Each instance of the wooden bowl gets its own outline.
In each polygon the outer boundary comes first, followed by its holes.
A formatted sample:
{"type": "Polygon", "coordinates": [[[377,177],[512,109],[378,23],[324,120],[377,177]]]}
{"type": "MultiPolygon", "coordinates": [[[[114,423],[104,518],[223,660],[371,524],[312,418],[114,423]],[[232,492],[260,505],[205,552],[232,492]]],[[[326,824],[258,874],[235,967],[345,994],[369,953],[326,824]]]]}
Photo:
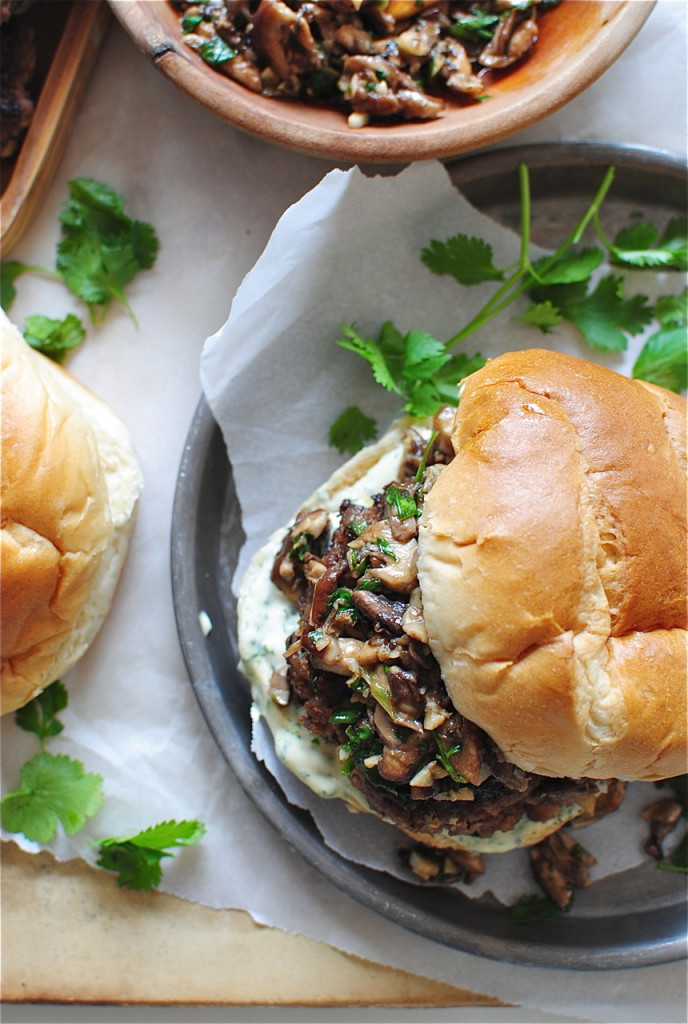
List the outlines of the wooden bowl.
{"type": "Polygon", "coordinates": [[[271,98],[253,92],[213,70],[184,43],[176,14],[167,0],[110,0],[114,13],[148,59],[178,87],[224,121],[262,139],[293,150],[341,162],[396,163],[447,157],[492,144],[548,116],[591,85],[624,51],[647,19],[657,0],[565,0],[542,17],[540,38],[531,57],[489,86],[490,100],[470,105],[449,101],[442,116],[434,121],[370,126],[352,130],[340,112],[296,101],[271,98]]]}
{"type": "Polygon", "coordinates": [[[31,17],[36,37],[37,61],[33,83],[38,91],[33,118],[16,155],[11,161],[3,161],[3,184],[0,202],[0,243],[4,254],[16,244],[43,200],[63,152],[110,19],[109,7],[100,0],[52,0],[51,4],[38,3],[21,18],[31,17]]]}

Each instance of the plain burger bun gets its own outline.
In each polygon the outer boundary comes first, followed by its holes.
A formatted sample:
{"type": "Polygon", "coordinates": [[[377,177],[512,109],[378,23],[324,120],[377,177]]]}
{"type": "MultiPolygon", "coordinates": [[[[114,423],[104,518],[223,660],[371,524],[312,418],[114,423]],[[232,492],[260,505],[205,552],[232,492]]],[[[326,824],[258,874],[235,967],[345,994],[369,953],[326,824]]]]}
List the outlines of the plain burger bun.
{"type": "Polygon", "coordinates": [[[686,403],[682,397],[586,361],[547,351],[533,350],[505,354],[465,380],[451,438],[456,454],[426,497],[419,535],[419,577],[430,644],[455,707],[492,737],[507,759],[526,771],[554,777],[657,780],[686,772],[686,403]]]}
{"type": "Polygon", "coordinates": [[[59,366],[32,349],[3,313],[0,322],[2,349],[2,497],[1,548],[2,714],[18,709],[73,665],[85,652],[106,617],[125,560],[142,483],[141,472],[126,429],[110,408],[59,366]]]}

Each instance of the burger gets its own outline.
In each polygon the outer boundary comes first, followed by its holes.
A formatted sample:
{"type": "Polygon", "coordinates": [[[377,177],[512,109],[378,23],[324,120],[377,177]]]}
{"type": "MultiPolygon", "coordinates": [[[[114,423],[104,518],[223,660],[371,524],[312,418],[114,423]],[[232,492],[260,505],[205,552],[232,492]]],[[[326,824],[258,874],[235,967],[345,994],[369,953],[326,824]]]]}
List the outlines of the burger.
{"type": "Polygon", "coordinates": [[[126,427],[110,408],[61,367],[30,347],[3,312],[0,316],[2,359],[2,456],[0,553],[1,565],[0,622],[2,641],[1,694],[3,715],[24,705],[74,664],[84,654],[107,616],[127,553],[142,484],[140,468],[126,427]]]}
{"type": "Polygon", "coordinates": [[[686,406],[683,397],[577,358],[542,350],[526,350],[496,357],[461,383],[458,407],[441,409],[431,421],[399,420],[384,437],[347,462],[255,556],[241,583],[238,602],[241,667],[251,683],[255,715],[265,718],[279,758],[315,792],[386,820],[423,846],[480,854],[536,844],[568,823],[585,824],[618,808],[628,781],[668,779],[686,772],[686,406]]]}

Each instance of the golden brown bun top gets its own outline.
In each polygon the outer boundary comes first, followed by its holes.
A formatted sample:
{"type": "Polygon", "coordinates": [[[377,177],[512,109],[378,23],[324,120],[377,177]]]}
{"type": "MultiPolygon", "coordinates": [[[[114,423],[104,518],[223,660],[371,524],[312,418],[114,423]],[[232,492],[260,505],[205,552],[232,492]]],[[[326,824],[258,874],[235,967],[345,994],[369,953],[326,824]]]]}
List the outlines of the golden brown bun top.
{"type": "Polygon", "coordinates": [[[427,495],[420,533],[419,575],[431,645],[455,708],[490,734],[507,758],[524,769],[551,776],[655,780],[686,772],[686,401],[680,396],[583,360],[539,349],[501,355],[465,380],[452,436],[456,455],[427,495]]]}
{"type": "Polygon", "coordinates": [[[2,349],[2,498],[1,548],[2,714],[21,706],[57,678],[83,654],[106,616],[126,553],[141,485],[140,471],[125,428],[109,408],[60,367],[30,348],[3,313],[0,322],[2,349]]]}

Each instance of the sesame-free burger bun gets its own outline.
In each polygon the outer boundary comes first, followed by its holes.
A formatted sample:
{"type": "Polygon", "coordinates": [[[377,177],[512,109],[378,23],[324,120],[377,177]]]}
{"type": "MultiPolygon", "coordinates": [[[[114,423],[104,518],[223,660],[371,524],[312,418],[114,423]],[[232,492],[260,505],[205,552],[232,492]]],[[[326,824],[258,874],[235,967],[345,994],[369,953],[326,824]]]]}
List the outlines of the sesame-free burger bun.
{"type": "Polygon", "coordinates": [[[141,473],[128,433],[111,409],[59,366],[32,349],[3,313],[0,320],[2,359],[2,485],[1,556],[2,714],[18,709],[73,665],[85,652],[108,613],[126,555],[142,483],[141,473]]]}
{"type": "Polygon", "coordinates": [[[552,777],[659,780],[686,772],[686,403],[683,397],[583,360],[547,351],[529,350],[499,356],[464,381],[451,440],[456,453],[426,497],[419,535],[419,578],[430,645],[455,708],[490,735],[507,759],[525,770],[552,777]]]}

